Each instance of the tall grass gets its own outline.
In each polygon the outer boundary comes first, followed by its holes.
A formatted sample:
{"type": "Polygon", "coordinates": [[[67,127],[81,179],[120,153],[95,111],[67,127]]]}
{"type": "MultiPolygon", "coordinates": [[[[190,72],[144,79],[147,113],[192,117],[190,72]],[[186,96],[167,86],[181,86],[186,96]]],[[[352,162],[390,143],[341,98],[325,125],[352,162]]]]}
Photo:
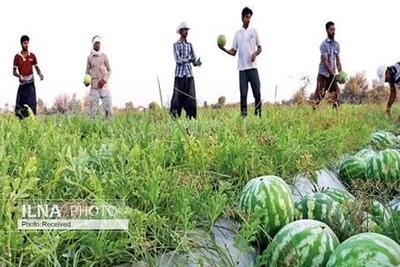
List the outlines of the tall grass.
{"type": "Polygon", "coordinates": [[[179,248],[183,250],[191,248],[187,234],[199,227],[209,231],[219,216],[228,216],[235,207],[238,194],[247,181],[256,176],[272,174],[280,176],[290,183],[297,173],[307,173],[331,165],[344,154],[355,152],[366,145],[370,134],[377,129],[395,129],[395,123],[384,115],[384,107],[377,105],[343,106],[338,112],[324,106],[313,112],[309,107],[265,107],[262,119],[251,116],[243,120],[236,109],[210,110],[200,110],[199,120],[191,121],[184,119],[174,120],[161,110],[140,113],[116,114],[113,120],[91,120],[86,114],[68,115],[40,116],[19,121],[11,115],[0,116],[0,251],[0,266],[37,266],[102,266],[137,261],[142,261],[152,264],[156,255],[179,248]],[[16,230],[16,202],[20,199],[116,199],[124,202],[130,222],[128,232],[79,231],[49,232],[44,231],[28,232],[16,230]]]}

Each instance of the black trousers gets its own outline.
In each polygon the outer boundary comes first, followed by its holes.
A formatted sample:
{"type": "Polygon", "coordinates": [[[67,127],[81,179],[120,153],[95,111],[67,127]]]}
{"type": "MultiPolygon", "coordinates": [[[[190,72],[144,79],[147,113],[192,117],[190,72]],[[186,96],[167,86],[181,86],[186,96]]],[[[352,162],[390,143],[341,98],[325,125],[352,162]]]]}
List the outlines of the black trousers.
{"type": "Polygon", "coordinates": [[[32,110],[33,114],[37,115],[36,114],[36,106],[37,108],[36,92],[34,82],[26,84],[24,84],[19,86],[17,94],[15,109],[15,113],[17,117],[21,119],[25,118],[29,116],[28,108],[24,105],[26,105],[32,110]]]}
{"type": "Polygon", "coordinates": [[[260,85],[260,81],[257,69],[253,68],[255,69],[251,69],[240,71],[239,72],[240,95],[241,116],[247,116],[247,104],[248,84],[250,83],[255,101],[255,115],[261,116],[261,110],[262,106],[261,99],[260,85]]]}
{"type": "Polygon", "coordinates": [[[180,117],[181,115],[182,107],[186,113],[186,117],[191,118],[196,118],[197,109],[196,104],[196,99],[194,77],[175,77],[174,89],[171,101],[170,113],[175,117],[180,117]]]}

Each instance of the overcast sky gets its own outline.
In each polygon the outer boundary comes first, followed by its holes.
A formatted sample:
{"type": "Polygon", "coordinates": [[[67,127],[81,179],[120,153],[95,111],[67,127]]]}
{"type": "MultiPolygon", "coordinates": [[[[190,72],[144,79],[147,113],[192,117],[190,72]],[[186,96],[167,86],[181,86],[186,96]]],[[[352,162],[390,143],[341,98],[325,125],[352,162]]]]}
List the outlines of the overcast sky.
{"type": "MultiPolygon", "coordinates": [[[[123,106],[125,102],[132,101],[135,106],[145,105],[154,100],[159,101],[157,75],[160,79],[164,101],[168,103],[172,92],[175,65],[171,46],[180,37],[174,32],[181,21],[186,21],[191,27],[188,38],[203,61],[202,67],[194,70],[198,101],[216,102],[218,96],[226,96],[228,102],[239,102],[237,59],[219,51],[216,45],[216,39],[219,34],[225,34],[230,48],[234,34],[241,26],[241,9],[247,5],[254,10],[251,26],[258,30],[263,50],[257,61],[260,76],[263,101],[274,101],[274,86],[278,85],[278,100],[290,98],[298,87],[302,76],[309,75],[313,82],[308,89],[309,93],[314,90],[319,61],[319,46],[326,36],[324,25],[329,20],[336,22],[336,40],[340,43],[343,69],[351,75],[359,71],[365,71],[370,79],[375,78],[376,67],[381,64],[391,64],[400,60],[400,36],[398,32],[400,0],[358,1],[341,0],[331,1],[312,0],[246,1],[220,0],[157,0],[135,1],[72,0],[68,1],[21,0],[17,1],[1,1],[0,10],[1,39],[0,44],[0,107],[7,103],[14,106],[18,81],[12,74],[13,57],[20,49],[19,39],[22,34],[27,34],[31,37],[30,50],[36,54],[45,78],[42,82],[36,79],[37,96],[49,106],[57,95],[64,93],[71,95],[76,92],[82,98],[89,91],[82,83],[87,56],[91,48],[91,37],[99,33],[103,40],[102,50],[108,55],[113,72],[109,81],[114,106],[123,106]]],[[[249,92],[249,103],[254,100],[249,92]]]]}

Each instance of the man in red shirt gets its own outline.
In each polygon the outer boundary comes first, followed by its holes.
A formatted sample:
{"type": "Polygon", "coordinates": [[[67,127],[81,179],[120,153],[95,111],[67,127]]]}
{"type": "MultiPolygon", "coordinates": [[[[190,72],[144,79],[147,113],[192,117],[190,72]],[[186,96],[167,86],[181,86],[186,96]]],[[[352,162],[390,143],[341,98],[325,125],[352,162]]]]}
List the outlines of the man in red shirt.
{"type": "Polygon", "coordinates": [[[29,36],[23,35],[20,40],[22,51],[15,55],[14,59],[13,68],[13,75],[19,78],[19,82],[20,84],[18,89],[15,110],[16,116],[22,119],[29,116],[28,107],[27,109],[26,105],[31,109],[34,114],[36,114],[36,105],[37,107],[36,92],[34,82],[33,67],[35,67],[36,71],[40,78],[40,80],[43,80],[43,76],[37,62],[36,56],[32,53],[28,51],[29,43],[29,36]]]}

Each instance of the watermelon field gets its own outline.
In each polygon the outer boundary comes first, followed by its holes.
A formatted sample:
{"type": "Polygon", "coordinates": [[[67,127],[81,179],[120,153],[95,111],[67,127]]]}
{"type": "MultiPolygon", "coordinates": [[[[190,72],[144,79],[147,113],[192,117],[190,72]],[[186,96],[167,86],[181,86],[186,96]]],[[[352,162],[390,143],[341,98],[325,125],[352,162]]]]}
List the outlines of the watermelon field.
{"type": "MultiPolygon", "coordinates": [[[[400,266],[400,211],[393,206],[399,196],[400,172],[400,130],[396,121],[385,116],[383,105],[343,105],[338,112],[323,104],[315,112],[308,106],[264,106],[262,119],[252,116],[242,119],[238,109],[200,109],[198,120],[171,119],[167,112],[160,109],[128,113],[117,113],[112,120],[90,119],[86,114],[40,115],[19,122],[12,114],[0,114],[0,266],[248,266],[400,266]],[[129,220],[129,229],[125,231],[26,231],[17,229],[18,201],[31,199],[61,200],[66,202],[116,200],[125,204],[122,212],[129,220]],[[232,240],[224,245],[216,239],[216,226],[222,222],[232,225],[232,240]],[[334,179],[341,187],[319,186],[317,170],[328,170],[336,175],[334,179]],[[293,195],[294,188],[305,180],[312,185],[312,190],[293,195]]],[[[399,113],[398,109],[393,110],[394,119],[399,113]]]]}

